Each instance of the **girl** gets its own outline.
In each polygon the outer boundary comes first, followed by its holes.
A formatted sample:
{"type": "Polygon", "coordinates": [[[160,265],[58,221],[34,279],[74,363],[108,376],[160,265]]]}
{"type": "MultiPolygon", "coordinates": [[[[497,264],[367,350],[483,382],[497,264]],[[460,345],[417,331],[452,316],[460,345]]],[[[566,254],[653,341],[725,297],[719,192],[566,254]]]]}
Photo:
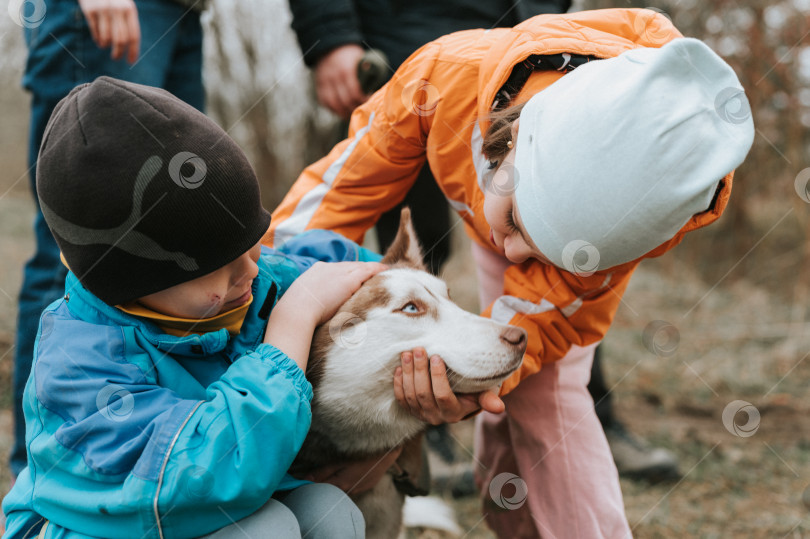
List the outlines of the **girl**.
{"type": "MultiPolygon", "coordinates": [[[[743,91],[732,69],[701,42],[681,37],[668,19],[648,10],[617,9],[535,17],[511,29],[465,31],[446,36],[421,48],[401,66],[390,82],[352,115],[350,138],[337,145],[328,156],[306,169],[275,213],[265,243],[276,244],[305,229],[327,228],[359,241],[380,215],[403,199],[425,159],[445,195],[462,218],[473,245],[481,298],[488,316],[523,327],[529,334],[528,350],[521,369],[500,387],[507,414],[482,413],[477,419],[476,448],[486,519],[500,537],[615,537],[629,535],[616,470],[586,388],[595,347],[609,327],[631,274],[642,258],[661,255],[681,241],[685,233],[716,221],[729,199],[733,169],[742,162],[753,140],[753,126],[743,91]]],[[[395,385],[403,407],[434,422],[459,420],[464,412],[445,391],[443,363],[421,352],[403,353],[402,369],[395,374],[395,385]]]]}

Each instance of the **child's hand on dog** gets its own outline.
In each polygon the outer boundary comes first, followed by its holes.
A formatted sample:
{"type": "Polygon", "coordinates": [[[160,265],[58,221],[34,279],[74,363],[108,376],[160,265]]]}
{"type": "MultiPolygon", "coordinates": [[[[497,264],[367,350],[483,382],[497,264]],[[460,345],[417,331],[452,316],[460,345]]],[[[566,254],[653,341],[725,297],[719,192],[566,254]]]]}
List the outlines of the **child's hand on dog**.
{"type": "Polygon", "coordinates": [[[377,273],[389,268],[386,265],[374,262],[339,262],[331,263],[317,262],[297,279],[293,283],[280,301],[278,307],[285,301],[294,301],[298,309],[313,316],[316,322],[315,326],[320,325],[331,319],[341,305],[347,301],[359,288],[363,283],[377,273]]]}
{"type": "Polygon", "coordinates": [[[386,269],[387,265],[371,262],[344,262],[328,263],[318,262],[296,279],[279,301],[271,313],[266,332],[264,342],[273,345],[291,358],[305,371],[312,337],[316,327],[330,319],[341,305],[346,302],[363,283],[377,273],[386,269]]]}
{"type": "Polygon", "coordinates": [[[400,405],[415,417],[433,425],[457,422],[482,409],[492,413],[502,413],[505,409],[504,403],[498,396],[496,388],[473,394],[454,394],[446,374],[446,366],[439,356],[431,356],[429,363],[426,352],[423,348],[418,348],[410,352],[403,352],[401,356],[402,365],[396,369],[394,377],[394,389],[396,398],[400,405]]]}

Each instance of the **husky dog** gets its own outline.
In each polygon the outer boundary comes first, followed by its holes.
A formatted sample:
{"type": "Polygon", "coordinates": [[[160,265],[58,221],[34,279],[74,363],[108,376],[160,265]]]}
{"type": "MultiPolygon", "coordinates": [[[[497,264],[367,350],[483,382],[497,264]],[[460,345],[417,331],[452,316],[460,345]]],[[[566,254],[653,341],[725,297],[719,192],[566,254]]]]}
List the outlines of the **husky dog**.
{"type": "MultiPolygon", "coordinates": [[[[409,210],[404,208],[397,237],[382,261],[392,267],[368,280],[339,310],[331,321],[321,326],[315,333],[306,375],[314,387],[311,429],[293,465],[293,472],[305,472],[325,465],[382,455],[420,434],[428,426],[400,406],[394,395],[393,378],[401,353],[422,346],[429,355],[440,355],[444,361],[451,386],[456,393],[473,393],[497,386],[520,366],[528,338],[524,330],[466,312],[449,299],[447,286],[442,280],[427,273],[422,261],[422,254],[411,223],[409,210]]],[[[387,474],[372,490],[352,497],[366,518],[367,538],[391,539],[399,535],[404,495],[397,490],[391,475],[387,474]]]]}

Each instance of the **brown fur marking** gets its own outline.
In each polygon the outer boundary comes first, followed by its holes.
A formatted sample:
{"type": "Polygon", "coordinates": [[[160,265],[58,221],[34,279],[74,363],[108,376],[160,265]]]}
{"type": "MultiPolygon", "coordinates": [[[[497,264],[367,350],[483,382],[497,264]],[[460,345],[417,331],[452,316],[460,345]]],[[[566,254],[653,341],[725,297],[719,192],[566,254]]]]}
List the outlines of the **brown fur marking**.
{"type": "MultiPolygon", "coordinates": [[[[370,279],[345,303],[340,307],[339,312],[348,312],[364,320],[368,312],[375,306],[384,305],[390,301],[390,295],[383,283],[386,275],[377,274],[370,279]]],[[[312,341],[306,375],[313,387],[317,387],[324,373],[325,356],[334,343],[329,330],[329,321],[317,328],[312,341]]]]}

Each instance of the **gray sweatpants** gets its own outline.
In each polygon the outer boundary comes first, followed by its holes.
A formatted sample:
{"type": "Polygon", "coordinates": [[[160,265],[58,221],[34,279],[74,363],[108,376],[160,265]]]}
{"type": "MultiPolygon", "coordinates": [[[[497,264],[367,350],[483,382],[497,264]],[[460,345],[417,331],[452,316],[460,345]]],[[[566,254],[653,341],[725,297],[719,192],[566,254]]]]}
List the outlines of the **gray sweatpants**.
{"type": "Polygon", "coordinates": [[[318,483],[305,485],[291,491],[277,494],[253,514],[200,539],[332,539],[336,538],[361,539],[365,538],[365,522],[359,509],[343,491],[333,485],[318,483]]]}

